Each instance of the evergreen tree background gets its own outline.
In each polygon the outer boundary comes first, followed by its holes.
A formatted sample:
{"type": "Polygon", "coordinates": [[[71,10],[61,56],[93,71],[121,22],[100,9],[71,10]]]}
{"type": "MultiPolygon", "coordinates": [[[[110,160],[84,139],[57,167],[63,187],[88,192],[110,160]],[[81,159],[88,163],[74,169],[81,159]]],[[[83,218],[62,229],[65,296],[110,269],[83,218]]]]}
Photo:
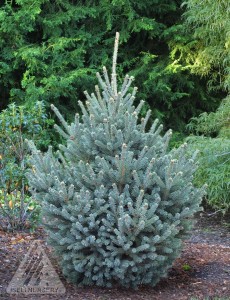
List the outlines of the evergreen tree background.
{"type": "Polygon", "coordinates": [[[230,210],[230,182],[229,178],[230,170],[230,97],[230,44],[229,40],[230,32],[230,2],[226,0],[219,2],[214,0],[210,1],[206,0],[203,1],[189,0],[184,3],[186,10],[185,15],[187,28],[193,28],[193,49],[190,49],[191,56],[189,56],[191,72],[205,76],[209,75],[208,88],[214,90],[225,90],[227,95],[222,101],[220,105],[216,111],[210,113],[204,112],[198,117],[193,117],[189,123],[188,127],[193,135],[187,139],[191,143],[192,147],[200,150],[199,161],[200,159],[200,168],[196,174],[195,183],[202,186],[206,181],[209,186],[208,191],[208,202],[212,207],[225,213],[230,210]]]}
{"type": "Polygon", "coordinates": [[[30,103],[42,100],[49,106],[50,102],[57,105],[65,116],[70,117],[72,111],[80,111],[75,99],[83,99],[82,90],[87,88],[92,89],[95,83],[95,71],[107,64],[114,37],[116,31],[120,31],[122,48],[120,54],[120,62],[118,72],[118,77],[127,72],[135,77],[140,87],[139,96],[147,100],[142,110],[142,116],[151,108],[153,119],[157,117],[164,123],[166,129],[173,128],[181,134],[185,134],[185,125],[191,117],[197,116],[204,111],[210,111],[216,109],[219,102],[219,94],[206,92],[206,79],[191,73],[185,59],[180,60],[181,53],[185,53],[192,41],[190,33],[185,32],[181,17],[183,10],[180,6],[183,1],[177,0],[145,0],[140,2],[133,0],[101,0],[97,1],[41,0],[17,0],[3,2],[0,6],[0,82],[1,96],[0,109],[6,107],[9,102],[15,102],[19,104],[30,103]]]}
{"type": "Polygon", "coordinates": [[[155,285],[162,277],[167,276],[167,271],[180,253],[183,240],[191,227],[193,214],[200,210],[199,205],[204,194],[204,188],[195,188],[192,183],[194,173],[196,169],[195,152],[191,158],[186,157],[186,144],[168,152],[168,144],[172,133],[170,129],[161,136],[162,127],[157,118],[148,130],[145,130],[152,111],[148,111],[145,117],[139,120],[141,108],[144,104],[142,100],[135,108],[134,103],[137,88],[129,89],[134,77],[126,76],[121,86],[117,84],[116,64],[118,41],[117,33],[113,61],[111,80],[104,66],[103,71],[103,79],[98,72],[97,76],[102,92],[96,87],[96,92],[90,95],[86,92],[86,106],[79,102],[82,112],[82,118],[77,114],[73,123],[68,125],[56,107],[51,105],[63,127],[56,126],[56,130],[66,139],[66,144],[60,146],[60,151],[54,154],[51,146],[45,155],[37,150],[33,142],[29,142],[32,153],[31,162],[32,168],[27,174],[33,195],[43,205],[44,223],[49,235],[49,240],[59,257],[64,275],[74,282],[83,285],[111,286],[115,283],[135,287],[142,284],[155,285]]]}

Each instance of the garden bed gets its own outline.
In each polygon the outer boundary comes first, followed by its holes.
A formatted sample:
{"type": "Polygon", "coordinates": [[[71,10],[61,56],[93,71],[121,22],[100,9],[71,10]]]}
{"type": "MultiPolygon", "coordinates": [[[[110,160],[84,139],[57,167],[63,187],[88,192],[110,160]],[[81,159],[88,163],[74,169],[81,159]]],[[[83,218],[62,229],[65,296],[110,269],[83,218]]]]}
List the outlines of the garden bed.
{"type": "Polygon", "coordinates": [[[128,300],[139,299],[173,300],[200,299],[216,299],[213,297],[218,297],[222,299],[230,299],[230,229],[217,221],[220,219],[205,212],[199,219],[193,231],[190,239],[185,242],[181,257],[176,260],[174,266],[170,271],[167,279],[162,279],[157,286],[153,288],[142,286],[136,291],[130,289],[115,287],[110,289],[94,287],[79,288],[69,283],[64,279],[58,266],[57,260],[54,256],[51,248],[46,245],[45,240],[45,234],[41,226],[34,234],[24,233],[10,233],[0,232],[0,260],[1,264],[0,275],[0,299],[59,299],[73,299],[96,300],[124,299],[128,300]],[[65,295],[10,295],[5,291],[9,283],[28,250],[33,240],[40,240],[52,264],[55,268],[66,289],[65,295]]]}

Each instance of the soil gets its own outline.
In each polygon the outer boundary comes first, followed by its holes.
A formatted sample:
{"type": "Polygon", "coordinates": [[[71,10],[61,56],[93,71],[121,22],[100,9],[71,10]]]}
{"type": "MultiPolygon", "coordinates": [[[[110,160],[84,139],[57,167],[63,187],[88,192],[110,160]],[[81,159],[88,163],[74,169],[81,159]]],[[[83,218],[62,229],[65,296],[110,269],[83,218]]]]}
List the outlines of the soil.
{"type": "Polygon", "coordinates": [[[140,286],[138,290],[127,289],[118,287],[108,289],[96,287],[88,287],[80,288],[68,283],[62,275],[61,271],[58,265],[58,260],[54,255],[51,248],[46,245],[45,238],[45,234],[42,227],[37,229],[35,233],[31,234],[25,232],[11,233],[0,232],[0,300],[11,299],[16,299],[20,300],[29,299],[34,300],[38,299],[45,300],[52,299],[57,300],[61,299],[92,300],[111,300],[115,299],[124,300],[146,299],[163,300],[194,300],[198,299],[217,300],[230,300],[230,220],[229,216],[221,220],[218,214],[205,212],[197,216],[197,222],[192,232],[190,238],[184,242],[184,247],[181,256],[175,262],[173,266],[170,270],[166,279],[163,279],[153,288],[145,286],[140,286]],[[33,240],[40,240],[45,251],[66,289],[65,295],[57,294],[53,295],[35,294],[31,295],[25,294],[16,294],[12,295],[7,293],[6,289],[12,278],[26,254],[33,240]]]}

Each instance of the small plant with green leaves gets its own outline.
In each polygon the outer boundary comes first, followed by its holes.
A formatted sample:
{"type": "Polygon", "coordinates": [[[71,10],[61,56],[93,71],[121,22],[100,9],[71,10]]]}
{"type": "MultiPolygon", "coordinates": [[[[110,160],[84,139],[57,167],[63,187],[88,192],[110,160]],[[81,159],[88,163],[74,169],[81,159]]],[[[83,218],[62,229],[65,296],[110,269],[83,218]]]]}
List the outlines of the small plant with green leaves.
{"type": "Polygon", "coordinates": [[[188,264],[184,264],[183,266],[182,264],[182,269],[185,271],[191,271],[192,267],[188,264]]]}
{"type": "Polygon", "coordinates": [[[38,102],[33,106],[29,108],[22,106],[17,106],[14,104],[9,105],[7,109],[3,110],[0,114],[0,200],[0,227],[3,229],[12,230],[20,228],[22,229],[29,222],[34,226],[39,217],[39,209],[29,194],[28,189],[27,181],[25,177],[25,171],[27,167],[28,148],[25,142],[25,138],[32,138],[36,140],[39,148],[44,149],[51,141],[51,135],[49,129],[54,120],[49,119],[45,112],[45,107],[42,102],[38,102]],[[32,209],[32,204],[37,209],[32,209]]]}
{"type": "Polygon", "coordinates": [[[22,199],[21,201],[22,196],[21,192],[17,190],[12,191],[9,195],[3,188],[0,192],[0,211],[1,209],[0,220],[1,228],[3,229],[7,228],[8,229],[29,228],[32,230],[34,230],[39,222],[41,222],[40,215],[41,207],[33,198],[28,195],[25,195],[23,201],[24,206],[23,211],[22,219],[20,219],[22,209],[21,205],[22,199]]]}
{"type": "Polygon", "coordinates": [[[162,127],[156,119],[148,131],[145,130],[152,111],[148,111],[144,118],[139,118],[144,101],[140,101],[136,108],[134,104],[137,88],[129,89],[134,78],[127,75],[120,87],[117,82],[116,69],[118,38],[117,33],[113,59],[111,80],[104,66],[103,70],[104,80],[99,73],[97,75],[102,93],[96,85],[96,93],[85,93],[87,99],[86,107],[79,101],[82,111],[82,116],[76,115],[74,122],[69,125],[55,106],[51,106],[61,122],[62,128],[55,124],[56,129],[66,140],[58,152],[54,152],[51,146],[46,154],[42,154],[31,140],[29,144],[32,154],[30,162],[33,167],[27,174],[32,194],[42,205],[44,224],[49,236],[49,241],[58,256],[64,275],[79,285],[94,285],[110,287],[116,283],[124,286],[137,288],[139,285],[146,284],[154,286],[161,278],[167,276],[167,272],[181,252],[182,242],[192,225],[192,215],[201,209],[200,204],[206,188],[195,188],[192,183],[194,173],[196,169],[195,152],[189,159],[186,155],[186,144],[176,149],[168,150],[168,144],[172,133],[171,129],[162,135],[162,127]]]}

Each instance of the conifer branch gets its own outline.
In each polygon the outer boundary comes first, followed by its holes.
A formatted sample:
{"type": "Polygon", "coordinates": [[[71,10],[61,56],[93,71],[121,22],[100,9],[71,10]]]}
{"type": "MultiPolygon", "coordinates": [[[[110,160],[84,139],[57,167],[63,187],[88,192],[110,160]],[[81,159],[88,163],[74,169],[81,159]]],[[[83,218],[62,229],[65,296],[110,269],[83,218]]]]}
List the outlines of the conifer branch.
{"type": "Polygon", "coordinates": [[[111,83],[112,89],[114,93],[115,96],[117,96],[117,76],[116,72],[117,56],[118,50],[119,38],[119,34],[120,33],[116,32],[115,42],[114,46],[113,63],[112,68],[111,83]]]}

